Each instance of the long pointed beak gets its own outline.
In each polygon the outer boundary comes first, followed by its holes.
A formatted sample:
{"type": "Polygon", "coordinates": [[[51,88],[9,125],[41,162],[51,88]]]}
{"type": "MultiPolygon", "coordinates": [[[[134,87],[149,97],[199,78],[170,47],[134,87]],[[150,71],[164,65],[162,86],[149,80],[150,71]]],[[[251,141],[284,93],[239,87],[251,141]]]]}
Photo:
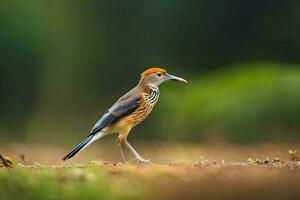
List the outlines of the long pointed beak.
{"type": "Polygon", "coordinates": [[[167,76],[168,80],[172,80],[180,82],[186,83],[188,82],[184,79],[173,75],[167,74],[167,76]]]}

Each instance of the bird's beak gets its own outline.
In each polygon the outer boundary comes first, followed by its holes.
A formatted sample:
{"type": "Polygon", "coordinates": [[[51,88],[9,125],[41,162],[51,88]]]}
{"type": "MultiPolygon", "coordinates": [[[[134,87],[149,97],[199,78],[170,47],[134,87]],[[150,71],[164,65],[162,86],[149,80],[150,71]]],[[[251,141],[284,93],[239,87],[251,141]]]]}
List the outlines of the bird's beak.
{"type": "Polygon", "coordinates": [[[172,80],[180,82],[187,83],[187,81],[185,79],[175,76],[168,74],[167,75],[168,80],[172,80]]]}

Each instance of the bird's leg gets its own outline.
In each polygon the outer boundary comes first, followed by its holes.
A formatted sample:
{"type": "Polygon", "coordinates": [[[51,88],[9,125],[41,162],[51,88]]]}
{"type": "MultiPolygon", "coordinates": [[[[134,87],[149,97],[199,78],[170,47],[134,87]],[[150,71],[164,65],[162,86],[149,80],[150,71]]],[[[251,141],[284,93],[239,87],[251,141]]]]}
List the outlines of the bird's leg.
{"type": "Polygon", "coordinates": [[[125,141],[123,137],[122,136],[118,136],[118,139],[117,139],[119,147],[120,147],[121,158],[123,163],[126,163],[126,158],[124,153],[122,143],[123,145],[125,141]]]}
{"type": "Polygon", "coordinates": [[[124,154],[123,147],[121,143],[119,143],[120,150],[121,154],[121,158],[123,163],[126,163],[126,159],[124,154]]]}
{"type": "Polygon", "coordinates": [[[145,159],[140,156],[137,152],[127,141],[127,139],[125,142],[126,146],[127,146],[135,157],[134,159],[138,160],[140,164],[151,164],[150,159],[148,160],[145,159]]]}

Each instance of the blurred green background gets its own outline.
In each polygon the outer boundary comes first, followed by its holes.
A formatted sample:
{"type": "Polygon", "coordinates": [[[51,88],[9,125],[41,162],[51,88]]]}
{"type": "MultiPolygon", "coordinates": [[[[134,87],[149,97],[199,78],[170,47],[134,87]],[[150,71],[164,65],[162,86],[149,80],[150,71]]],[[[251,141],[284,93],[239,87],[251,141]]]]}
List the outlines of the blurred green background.
{"type": "Polygon", "coordinates": [[[253,143],[269,141],[300,141],[300,119],[300,2],[296,0],[285,1],[281,0],[224,1],[210,0],[184,1],[180,0],[112,1],[93,0],[81,1],[55,0],[51,1],[19,0],[1,0],[0,5],[0,127],[1,141],[36,142],[59,144],[78,142],[89,133],[91,128],[103,112],[118,98],[130,89],[138,82],[139,74],[149,66],[163,66],[171,73],[186,78],[190,84],[182,85],[170,82],[163,85],[160,101],[150,118],[132,131],[133,139],[150,139],[155,140],[201,142],[222,141],[242,143],[253,143]]]}

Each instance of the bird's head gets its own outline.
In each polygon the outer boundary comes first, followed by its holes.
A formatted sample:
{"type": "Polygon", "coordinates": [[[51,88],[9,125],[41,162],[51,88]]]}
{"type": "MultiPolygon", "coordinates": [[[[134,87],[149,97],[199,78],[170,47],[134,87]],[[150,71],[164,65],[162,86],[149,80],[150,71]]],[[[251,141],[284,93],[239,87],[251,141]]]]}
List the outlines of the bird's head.
{"type": "Polygon", "coordinates": [[[171,80],[186,83],[188,82],[186,80],[176,76],[169,74],[166,70],[159,68],[150,68],[142,73],[140,83],[142,83],[144,85],[148,85],[152,84],[153,85],[158,86],[162,83],[168,80],[171,80]]]}

